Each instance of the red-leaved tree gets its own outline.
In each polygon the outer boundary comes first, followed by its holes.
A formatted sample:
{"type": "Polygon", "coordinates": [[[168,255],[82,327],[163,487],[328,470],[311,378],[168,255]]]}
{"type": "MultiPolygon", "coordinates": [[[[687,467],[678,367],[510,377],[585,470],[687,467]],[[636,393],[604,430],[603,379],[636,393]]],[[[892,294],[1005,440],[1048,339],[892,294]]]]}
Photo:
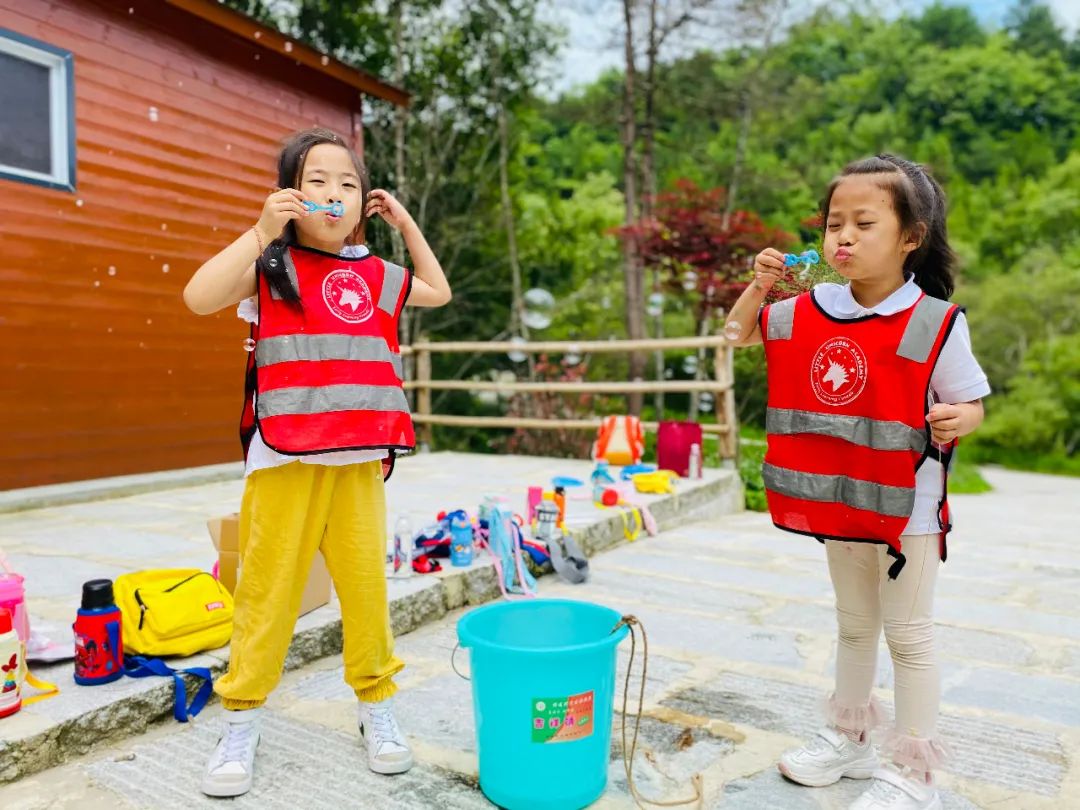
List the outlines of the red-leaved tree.
{"type": "Polygon", "coordinates": [[[646,267],[656,271],[661,290],[675,295],[691,297],[698,334],[717,315],[722,316],[734,303],[752,279],[750,271],[754,256],[763,249],[770,246],[783,250],[795,244],[795,236],[766,225],[756,213],[738,209],[732,212],[725,227],[724,216],[726,193],[724,188],[702,189],[691,180],[679,179],[672,190],[656,195],[652,217],[619,230],[620,237],[635,242],[646,267]]]}

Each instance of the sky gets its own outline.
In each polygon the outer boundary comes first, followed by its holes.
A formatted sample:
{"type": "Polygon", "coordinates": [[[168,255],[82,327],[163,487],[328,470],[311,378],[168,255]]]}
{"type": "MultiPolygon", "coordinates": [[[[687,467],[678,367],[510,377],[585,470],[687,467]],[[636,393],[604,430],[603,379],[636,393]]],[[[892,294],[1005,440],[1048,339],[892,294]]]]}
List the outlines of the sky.
{"type": "MultiPolygon", "coordinates": [[[[567,31],[568,40],[558,63],[553,68],[548,88],[549,94],[554,95],[593,81],[607,68],[621,66],[623,57],[621,37],[622,25],[622,0],[552,0],[550,18],[561,24],[567,31]]],[[[991,26],[1000,26],[1013,4],[1012,0],[969,0],[955,3],[969,6],[980,20],[991,26]]],[[[1080,26],[1080,0],[1044,0],[1053,10],[1060,24],[1072,33],[1080,26]]],[[[890,8],[906,11],[913,11],[930,4],[931,0],[903,0],[898,3],[887,3],[890,8]]],[[[821,4],[823,0],[814,0],[814,4],[821,4]]]]}

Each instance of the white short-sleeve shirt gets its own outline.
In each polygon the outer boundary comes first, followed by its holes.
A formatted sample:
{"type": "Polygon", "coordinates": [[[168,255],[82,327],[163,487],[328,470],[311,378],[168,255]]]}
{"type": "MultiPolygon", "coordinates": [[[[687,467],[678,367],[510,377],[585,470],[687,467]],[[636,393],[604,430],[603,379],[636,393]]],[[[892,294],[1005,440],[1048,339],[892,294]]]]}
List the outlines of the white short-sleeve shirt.
{"type": "MultiPolygon", "coordinates": [[[[934,401],[953,404],[977,400],[992,393],[987,378],[972,352],[969,329],[965,317],[961,311],[943,346],[931,378],[930,387],[934,401]]],[[[816,302],[831,316],[842,319],[861,317],[872,314],[889,315],[906,310],[917,302],[922,291],[910,277],[904,285],[876,306],[864,309],[854,298],[849,285],[826,283],[816,285],[813,292],[816,302]]],[[[917,472],[915,504],[911,518],[903,533],[907,535],[931,534],[940,531],[937,513],[942,493],[942,468],[938,461],[928,457],[917,472]]]]}
{"type": "MultiPolygon", "coordinates": [[[[281,454],[266,445],[256,424],[255,432],[249,447],[245,467],[245,477],[257,470],[280,466],[294,462],[332,466],[339,466],[363,463],[386,458],[389,451],[382,450],[342,451],[298,456],[281,454]]],[[[250,323],[258,323],[258,300],[256,296],[241,301],[237,309],[237,317],[250,323]]],[[[356,258],[362,257],[368,253],[366,245],[344,246],[341,255],[356,258]]]]}

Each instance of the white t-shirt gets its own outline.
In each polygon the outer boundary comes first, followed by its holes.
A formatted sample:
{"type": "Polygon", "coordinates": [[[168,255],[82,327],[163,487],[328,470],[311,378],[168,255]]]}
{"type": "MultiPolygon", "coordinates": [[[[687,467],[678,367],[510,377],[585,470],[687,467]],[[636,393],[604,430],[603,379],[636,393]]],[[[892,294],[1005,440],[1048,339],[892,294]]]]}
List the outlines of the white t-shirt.
{"type": "MultiPolygon", "coordinates": [[[[990,394],[991,390],[986,376],[972,352],[969,329],[965,317],[961,311],[943,346],[931,378],[930,386],[934,401],[953,404],[974,401],[990,394]]],[[[873,314],[889,315],[909,309],[920,298],[921,290],[910,277],[904,285],[879,304],[871,308],[864,308],[855,300],[848,285],[825,283],[816,285],[813,292],[816,302],[830,315],[844,320],[873,314]]],[[[942,471],[940,462],[928,457],[917,471],[915,504],[911,518],[902,534],[930,534],[940,531],[937,512],[942,492],[942,471]]]]}
{"type": "MultiPolygon", "coordinates": [[[[300,456],[281,454],[266,445],[256,424],[255,431],[248,450],[245,469],[245,477],[257,470],[280,466],[298,461],[302,463],[330,466],[339,466],[363,463],[387,458],[388,450],[342,451],[300,456]]],[[[237,308],[237,317],[249,323],[258,323],[259,313],[257,296],[242,300],[237,308]]],[[[344,246],[341,255],[357,258],[362,257],[368,253],[366,245],[344,246]]]]}

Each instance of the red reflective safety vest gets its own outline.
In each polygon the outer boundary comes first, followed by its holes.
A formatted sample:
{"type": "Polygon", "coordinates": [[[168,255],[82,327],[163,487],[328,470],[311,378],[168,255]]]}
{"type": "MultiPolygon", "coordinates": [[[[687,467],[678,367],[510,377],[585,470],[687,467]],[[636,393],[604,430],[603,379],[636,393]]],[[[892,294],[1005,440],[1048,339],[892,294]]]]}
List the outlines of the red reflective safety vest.
{"type": "Polygon", "coordinates": [[[402,384],[403,373],[398,338],[398,320],[411,287],[411,274],[376,257],[348,258],[297,246],[282,248],[271,246],[264,260],[282,263],[300,296],[300,306],[285,301],[272,290],[261,271],[258,275],[259,322],[251,326],[255,347],[248,361],[245,407],[240,426],[245,456],[256,426],[268,447],[284,455],[307,455],[347,450],[388,449],[392,457],[415,447],[414,430],[402,384]]]}
{"type": "MultiPolygon", "coordinates": [[[[932,372],[960,308],[923,294],[911,308],[894,314],[840,320],[827,315],[810,292],[763,308],[760,323],[767,361],[768,403],[766,419],[767,449],[762,472],[770,513],[777,527],[818,538],[886,543],[896,561],[888,573],[894,579],[905,564],[900,539],[915,506],[915,474],[927,456],[938,457],[947,468],[952,450],[933,446],[926,420],[932,372]]],[[[944,493],[939,514],[942,524],[942,560],[945,555],[944,535],[949,529],[944,493]]]]}

